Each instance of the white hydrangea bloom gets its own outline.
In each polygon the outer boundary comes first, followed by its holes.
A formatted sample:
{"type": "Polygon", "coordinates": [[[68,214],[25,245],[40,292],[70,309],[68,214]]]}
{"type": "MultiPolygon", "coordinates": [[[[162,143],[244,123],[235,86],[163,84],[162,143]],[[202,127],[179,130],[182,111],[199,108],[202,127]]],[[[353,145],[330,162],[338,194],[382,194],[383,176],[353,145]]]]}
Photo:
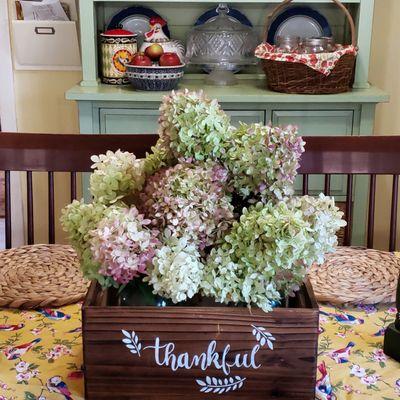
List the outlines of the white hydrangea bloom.
{"type": "Polygon", "coordinates": [[[148,268],[148,275],[145,279],[149,284],[153,286],[153,293],[170,299],[175,303],[181,302],[191,298],[198,292],[200,284],[202,280],[204,266],[200,260],[200,255],[195,244],[190,241],[187,237],[182,237],[178,239],[171,236],[167,229],[163,242],[163,246],[157,250],[152,261],[152,266],[148,268]]]}

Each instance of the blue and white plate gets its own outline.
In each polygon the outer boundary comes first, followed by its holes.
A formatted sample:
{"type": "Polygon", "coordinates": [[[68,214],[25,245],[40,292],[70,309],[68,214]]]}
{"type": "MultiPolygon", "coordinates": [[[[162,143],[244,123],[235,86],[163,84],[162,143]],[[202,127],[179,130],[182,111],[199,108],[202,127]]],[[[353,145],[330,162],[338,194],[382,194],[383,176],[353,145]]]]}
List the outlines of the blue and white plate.
{"type": "MultiPolygon", "coordinates": [[[[241,12],[240,11],[233,8],[229,8],[229,12],[227,13],[228,17],[243,24],[251,27],[253,26],[249,19],[241,12]]],[[[218,16],[218,13],[216,7],[205,12],[199,17],[198,18],[195,23],[195,26],[201,25],[207,22],[210,22],[218,16]]]]}
{"type": "Polygon", "coordinates": [[[268,33],[267,42],[274,45],[278,36],[298,36],[302,38],[313,37],[328,37],[332,36],[332,30],[326,18],[320,13],[310,7],[296,6],[285,10],[275,18],[271,25],[268,33]]]}
{"type": "MultiPolygon", "coordinates": [[[[138,40],[139,42],[143,40],[144,34],[150,30],[149,20],[153,17],[162,17],[157,13],[153,10],[147,7],[139,6],[134,6],[127,8],[120,11],[112,17],[107,27],[107,30],[112,29],[117,29],[121,28],[138,34],[138,40]]],[[[167,24],[163,28],[164,33],[170,38],[170,33],[167,24]]]]}

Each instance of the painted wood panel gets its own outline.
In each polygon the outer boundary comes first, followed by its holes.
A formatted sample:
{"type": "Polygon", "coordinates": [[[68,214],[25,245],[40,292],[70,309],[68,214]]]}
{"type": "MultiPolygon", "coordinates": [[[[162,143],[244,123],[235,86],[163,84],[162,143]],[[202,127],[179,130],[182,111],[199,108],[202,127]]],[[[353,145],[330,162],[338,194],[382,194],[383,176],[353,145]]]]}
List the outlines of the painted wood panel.
{"type": "Polygon", "coordinates": [[[100,110],[100,132],[109,134],[124,133],[136,134],[155,133],[158,129],[158,121],[159,111],[156,109],[152,110],[144,109],[132,109],[104,108],[100,110]]]}
{"type": "Polygon", "coordinates": [[[248,123],[249,124],[254,123],[258,123],[265,124],[265,112],[263,109],[262,111],[258,110],[231,110],[227,109],[223,108],[227,114],[231,116],[231,121],[234,126],[238,126],[240,122],[248,123]]]}
{"type": "MultiPolygon", "coordinates": [[[[272,121],[274,125],[298,125],[300,135],[317,136],[324,135],[328,136],[337,135],[351,135],[353,131],[354,110],[340,110],[336,111],[328,110],[315,111],[305,110],[277,110],[272,112],[272,121]]],[[[333,176],[331,183],[331,194],[334,196],[344,196],[346,188],[346,179],[342,176],[333,176]]],[[[309,182],[310,194],[314,195],[323,191],[324,187],[324,181],[323,177],[317,176],[311,176],[309,182]]],[[[296,181],[295,189],[299,194],[302,189],[302,181],[300,176],[296,181]]]]}

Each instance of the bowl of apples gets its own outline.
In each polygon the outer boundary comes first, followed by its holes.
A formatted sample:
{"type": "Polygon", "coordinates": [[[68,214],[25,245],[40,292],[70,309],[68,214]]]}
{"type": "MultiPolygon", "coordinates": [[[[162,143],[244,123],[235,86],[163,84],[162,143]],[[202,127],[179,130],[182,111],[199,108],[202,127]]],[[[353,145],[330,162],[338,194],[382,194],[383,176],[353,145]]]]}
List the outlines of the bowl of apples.
{"type": "Polygon", "coordinates": [[[155,43],[145,49],[144,53],[139,52],[134,55],[130,63],[126,65],[126,75],[135,89],[149,91],[169,91],[175,89],[183,76],[185,65],[180,58],[177,53],[165,52],[160,44],[155,43]]]}

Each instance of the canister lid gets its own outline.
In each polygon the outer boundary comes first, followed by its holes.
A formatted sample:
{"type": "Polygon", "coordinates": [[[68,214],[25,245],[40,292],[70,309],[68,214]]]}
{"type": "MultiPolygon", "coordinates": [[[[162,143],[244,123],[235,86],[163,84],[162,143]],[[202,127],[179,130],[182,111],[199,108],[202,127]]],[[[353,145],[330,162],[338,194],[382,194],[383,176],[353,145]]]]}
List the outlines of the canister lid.
{"type": "Polygon", "coordinates": [[[108,30],[100,35],[104,36],[126,36],[136,36],[137,34],[127,30],[121,29],[110,29],[112,30],[108,30]]]}

